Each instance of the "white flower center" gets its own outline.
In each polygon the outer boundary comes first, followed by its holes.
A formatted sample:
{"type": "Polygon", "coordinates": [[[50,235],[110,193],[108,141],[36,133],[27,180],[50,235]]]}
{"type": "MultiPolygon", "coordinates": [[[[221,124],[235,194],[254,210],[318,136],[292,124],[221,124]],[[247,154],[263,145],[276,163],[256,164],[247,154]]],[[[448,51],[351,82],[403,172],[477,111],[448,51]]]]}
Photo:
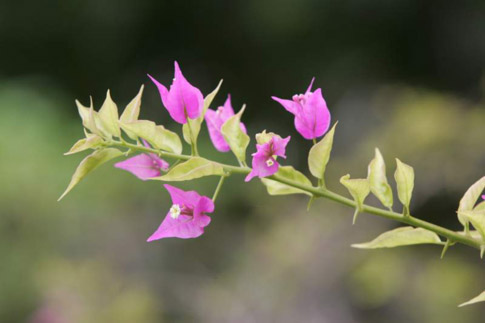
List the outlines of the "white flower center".
{"type": "Polygon", "coordinates": [[[170,215],[173,219],[177,219],[179,216],[181,212],[181,209],[179,205],[174,203],[170,209],[170,215]]]}
{"type": "Polygon", "coordinates": [[[274,164],[273,160],[271,159],[267,159],[266,161],[266,165],[269,167],[273,166],[274,164]]]}
{"type": "Polygon", "coordinates": [[[223,111],[223,107],[222,106],[220,107],[216,110],[216,114],[218,115],[222,113],[223,111]]]}

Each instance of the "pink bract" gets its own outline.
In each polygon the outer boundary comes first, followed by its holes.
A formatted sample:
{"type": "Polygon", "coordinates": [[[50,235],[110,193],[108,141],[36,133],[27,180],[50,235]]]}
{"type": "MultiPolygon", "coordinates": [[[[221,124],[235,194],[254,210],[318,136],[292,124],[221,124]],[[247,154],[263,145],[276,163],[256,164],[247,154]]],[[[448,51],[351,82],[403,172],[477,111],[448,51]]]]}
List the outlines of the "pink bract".
{"type": "Polygon", "coordinates": [[[294,95],[291,100],[282,99],[273,96],[272,99],[280,103],[284,108],[295,116],[295,127],[300,134],[306,139],[313,139],[324,135],[329,129],[331,117],[325,101],[322,95],[321,89],[319,88],[312,93],[311,90],[314,80],[313,78],[305,94],[294,95]]]}
{"type": "MultiPolygon", "coordinates": [[[[168,163],[157,155],[152,153],[148,154],[142,154],[132,157],[121,162],[116,163],[114,166],[117,168],[125,170],[131,173],[137,177],[142,180],[147,180],[156,177],[161,176],[161,171],[166,171],[169,167],[169,163],[168,163]]],[[[144,139],[143,142],[146,147],[151,147],[144,139]]]]}
{"type": "Polygon", "coordinates": [[[204,213],[212,213],[214,210],[214,202],[208,197],[199,195],[196,191],[185,191],[167,184],[163,186],[168,190],[171,197],[173,205],[158,229],[148,238],[148,242],[164,238],[173,237],[185,239],[198,237],[204,233],[204,228],[211,222],[211,218],[204,213]]]}
{"type": "Polygon", "coordinates": [[[150,75],[148,75],[157,87],[160,93],[161,99],[163,104],[168,111],[171,117],[177,122],[181,124],[187,123],[187,118],[194,119],[199,117],[203,109],[203,96],[200,90],[192,85],[186,80],[181,71],[177,62],[175,60],[175,72],[174,78],[169,90],[150,75]]]}
{"type": "MultiPolygon", "coordinates": [[[[217,110],[208,109],[205,115],[205,119],[208,127],[209,135],[213,144],[217,150],[222,152],[226,152],[230,150],[230,146],[226,141],[221,131],[222,126],[230,117],[234,116],[234,111],[231,104],[231,98],[229,94],[223,106],[218,107],[217,110]]],[[[243,123],[240,123],[241,130],[246,134],[246,128],[243,123]]]]}
{"type": "Polygon", "coordinates": [[[257,152],[253,154],[252,165],[252,170],[245,179],[246,183],[256,176],[261,178],[266,177],[272,175],[277,172],[279,168],[279,164],[276,160],[277,155],[278,156],[283,158],[287,158],[285,154],[286,147],[291,137],[289,136],[283,139],[279,136],[275,135],[267,142],[263,144],[256,144],[257,152]]]}

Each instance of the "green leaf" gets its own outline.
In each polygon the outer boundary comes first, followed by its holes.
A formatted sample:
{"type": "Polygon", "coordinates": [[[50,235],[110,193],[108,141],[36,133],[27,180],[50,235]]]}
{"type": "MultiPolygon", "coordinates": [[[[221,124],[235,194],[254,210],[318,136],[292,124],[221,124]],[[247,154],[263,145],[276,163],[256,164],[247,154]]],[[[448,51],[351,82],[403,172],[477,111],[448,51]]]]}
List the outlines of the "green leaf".
{"type": "MultiPolygon", "coordinates": [[[[138,120],[140,112],[141,101],[144,88],[144,85],[142,85],[138,93],[130,102],[125,108],[121,116],[120,117],[120,122],[123,123],[128,123],[133,122],[138,120]]],[[[131,139],[136,140],[136,135],[125,130],[126,133],[131,139]]]]}
{"type": "Polygon", "coordinates": [[[362,212],[364,202],[366,198],[370,192],[370,187],[368,179],[350,179],[350,175],[348,174],[340,178],[340,183],[345,186],[353,198],[356,203],[356,211],[354,215],[353,223],[355,223],[358,213],[358,212],[362,212]]]}
{"type": "Polygon", "coordinates": [[[177,154],[180,154],[182,151],[182,144],[178,135],[171,131],[166,129],[162,126],[157,126],[154,122],[147,120],[139,120],[129,123],[120,123],[123,130],[131,133],[136,136],[144,139],[148,141],[154,148],[163,150],[177,154]]]}
{"type": "Polygon", "coordinates": [[[120,130],[118,122],[118,110],[116,105],[113,101],[110,95],[110,91],[108,89],[106,96],[106,98],[103,104],[98,113],[99,118],[102,124],[104,129],[107,131],[109,135],[117,137],[121,136],[120,130]]]}
{"type": "Polygon", "coordinates": [[[401,162],[400,160],[396,158],[396,162],[397,166],[395,173],[395,178],[397,185],[398,198],[404,207],[404,214],[409,215],[409,207],[411,199],[414,186],[414,171],[412,167],[406,164],[401,162]]]}
{"type": "Polygon", "coordinates": [[[240,111],[236,114],[228,119],[221,127],[221,131],[226,141],[229,145],[232,151],[236,157],[240,162],[245,163],[246,155],[246,150],[249,144],[250,140],[249,136],[241,130],[240,121],[242,115],[245,109],[245,105],[244,104],[240,111]]]}
{"type": "Polygon", "coordinates": [[[171,181],[184,181],[203,177],[208,176],[216,175],[220,176],[225,175],[223,167],[219,164],[200,157],[193,157],[185,162],[177,165],[171,169],[168,173],[163,176],[159,177],[153,178],[154,180],[171,181]]]}
{"type": "Polygon", "coordinates": [[[481,293],[481,294],[474,298],[466,302],[459,305],[459,307],[461,307],[474,304],[480,302],[484,302],[485,300],[485,291],[481,293]]]}
{"type": "MultiPolygon", "coordinates": [[[[200,132],[202,122],[204,121],[204,117],[207,110],[211,104],[213,100],[217,94],[222,84],[223,80],[221,79],[216,88],[209,94],[204,98],[203,110],[201,114],[198,118],[190,120],[190,124],[191,130],[195,140],[196,140],[200,132]]],[[[185,123],[187,124],[183,124],[182,131],[183,129],[183,137],[185,141],[189,144],[191,144],[190,132],[188,126],[189,128],[189,123],[185,123]]]]}
{"type": "Polygon", "coordinates": [[[87,107],[83,105],[77,100],[75,100],[76,105],[78,109],[79,114],[82,120],[83,126],[87,128],[89,118],[90,110],[93,106],[93,102],[91,96],[90,99],[90,107],[87,107]]]}
{"type": "Polygon", "coordinates": [[[402,227],[384,233],[380,235],[372,241],[365,243],[357,244],[353,244],[352,247],[357,248],[365,249],[388,248],[411,245],[420,244],[442,244],[441,240],[437,234],[431,231],[424,229],[420,228],[406,227],[402,227]]]}
{"type": "Polygon", "coordinates": [[[393,197],[392,190],[387,180],[386,175],[386,168],[384,160],[378,148],[375,148],[375,157],[370,163],[368,167],[368,178],[370,185],[370,189],[373,194],[379,199],[384,206],[388,208],[392,208],[393,202],[393,197]]]}
{"type": "Polygon", "coordinates": [[[272,132],[267,133],[266,130],[262,130],[264,131],[255,135],[257,136],[255,136],[257,144],[264,144],[270,141],[276,134],[272,132]]]}
{"type": "Polygon", "coordinates": [[[308,159],[308,163],[311,174],[317,178],[323,181],[327,164],[329,160],[332,148],[334,135],[335,130],[337,123],[335,123],[331,130],[317,143],[311,148],[309,154],[308,159]]]}
{"type": "MultiPolygon", "coordinates": [[[[306,191],[295,188],[271,179],[265,178],[260,179],[266,187],[269,194],[272,195],[277,195],[300,194],[305,194],[311,196],[313,195],[306,191]]],[[[275,175],[284,179],[290,180],[297,183],[305,185],[310,186],[312,185],[310,180],[302,173],[296,170],[291,166],[280,166],[277,172],[275,175]]]]}
{"type": "Polygon", "coordinates": [[[64,155],[69,155],[77,153],[88,149],[96,148],[103,142],[102,138],[97,135],[92,134],[88,134],[87,137],[79,140],[74,144],[68,152],[64,153],[64,155]]]}
{"type": "Polygon", "coordinates": [[[75,186],[87,175],[101,165],[108,161],[117,157],[121,156],[123,153],[117,149],[113,148],[105,148],[107,149],[97,150],[82,160],[74,173],[70,182],[67,188],[58,200],[59,201],[75,186]]]}
{"type": "Polygon", "coordinates": [[[482,237],[482,238],[485,242],[485,210],[480,209],[478,210],[464,211],[460,211],[459,216],[464,221],[472,223],[473,227],[479,232],[482,237]]]}
{"type": "Polygon", "coordinates": [[[458,213],[458,218],[461,224],[466,227],[469,224],[465,217],[461,216],[464,211],[471,211],[474,207],[481,194],[485,188],[485,176],[479,180],[472,185],[466,192],[460,201],[459,206],[457,213],[458,213]]]}

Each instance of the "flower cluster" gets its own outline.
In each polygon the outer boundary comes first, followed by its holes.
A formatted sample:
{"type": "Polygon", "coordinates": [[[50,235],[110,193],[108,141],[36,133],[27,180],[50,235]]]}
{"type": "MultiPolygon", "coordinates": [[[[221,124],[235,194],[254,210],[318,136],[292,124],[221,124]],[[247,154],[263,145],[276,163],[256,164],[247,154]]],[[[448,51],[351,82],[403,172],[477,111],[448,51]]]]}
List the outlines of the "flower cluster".
{"type": "MultiPolygon", "coordinates": [[[[118,111],[108,92],[106,101],[97,113],[92,107],[85,107],[76,102],[86,130],[86,137],[75,144],[69,153],[92,149],[96,151],[82,162],[62,198],[87,172],[110,159],[120,157],[123,153],[113,147],[105,148],[112,143],[130,149],[123,154],[129,155],[132,151],[142,151],[142,153],[115,164],[116,168],[128,171],[141,180],[186,180],[203,176],[214,175],[221,175],[221,186],[226,172],[219,165],[199,157],[196,142],[203,121],[205,121],[210,138],[216,150],[223,152],[232,151],[243,168],[248,170],[245,181],[249,181],[255,177],[262,179],[277,175],[281,167],[277,157],[286,158],[286,148],[290,140],[290,136],[283,138],[276,134],[263,132],[256,135],[256,151],[252,155],[252,168],[247,168],[245,160],[246,150],[250,140],[247,134],[246,126],[240,121],[244,107],[236,114],[233,108],[229,93],[223,105],[211,110],[209,106],[219,88],[204,98],[202,92],[185,78],[178,63],[174,62],[174,77],[169,89],[152,76],[148,76],[158,89],[162,103],[174,121],[183,125],[184,138],[192,147],[192,157],[185,162],[175,160],[171,165],[161,157],[169,155],[178,156],[182,151],[182,144],[177,134],[148,120],[138,120],[143,88],[118,119],[118,111]],[[136,145],[128,143],[123,139],[121,129],[132,139],[136,141],[136,145]],[[116,143],[113,138],[120,138],[116,143]]],[[[219,185],[212,199],[193,191],[184,191],[173,186],[164,185],[172,198],[173,204],[160,226],[148,241],[169,237],[192,238],[199,237],[210,222],[210,217],[205,214],[214,212],[214,200],[220,188],[219,185]]],[[[314,139],[323,135],[327,132],[330,122],[330,115],[320,89],[312,92],[313,79],[305,94],[295,95],[291,101],[272,97],[295,116],[295,128],[305,139],[314,139]]]]}

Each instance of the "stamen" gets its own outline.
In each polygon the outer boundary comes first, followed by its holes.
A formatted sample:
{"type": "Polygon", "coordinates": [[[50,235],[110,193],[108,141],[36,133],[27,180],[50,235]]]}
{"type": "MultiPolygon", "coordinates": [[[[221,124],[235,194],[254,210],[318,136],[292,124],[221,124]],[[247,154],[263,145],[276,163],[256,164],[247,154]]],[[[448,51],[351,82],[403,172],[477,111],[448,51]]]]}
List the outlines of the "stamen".
{"type": "Polygon", "coordinates": [[[267,159],[266,161],[266,165],[269,167],[273,166],[274,164],[273,160],[271,159],[267,159]]]}
{"type": "Polygon", "coordinates": [[[170,209],[170,215],[173,219],[177,219],[179,216],[181,212],[181,209],[179,205],[174,203],[170,209]]]}

